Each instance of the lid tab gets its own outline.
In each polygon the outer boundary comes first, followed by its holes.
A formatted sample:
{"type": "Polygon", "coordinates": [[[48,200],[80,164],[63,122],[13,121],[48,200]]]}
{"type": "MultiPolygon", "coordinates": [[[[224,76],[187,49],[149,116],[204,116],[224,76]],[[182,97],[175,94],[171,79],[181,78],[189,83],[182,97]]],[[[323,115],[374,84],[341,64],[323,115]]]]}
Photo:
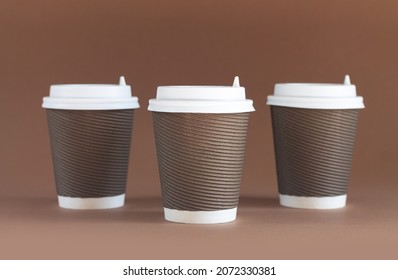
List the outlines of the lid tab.
{"type": "Polygon", "coordinates": [[[351,85],[351,83],[349,75],[345,75],[343,84],[346,85],[351,85]]]}
{"type": "Polygon", "coordinates": [[[119,81],[119,86],[126,86],[126,82],[124,76],[120,76],[119,81]]]}
{"type": "Polygon", "coordinates": [[[231,86],[236,87],[240,87],[239,77],[237,76],[235,76],[233,83],[233,85],[231,86]]]}

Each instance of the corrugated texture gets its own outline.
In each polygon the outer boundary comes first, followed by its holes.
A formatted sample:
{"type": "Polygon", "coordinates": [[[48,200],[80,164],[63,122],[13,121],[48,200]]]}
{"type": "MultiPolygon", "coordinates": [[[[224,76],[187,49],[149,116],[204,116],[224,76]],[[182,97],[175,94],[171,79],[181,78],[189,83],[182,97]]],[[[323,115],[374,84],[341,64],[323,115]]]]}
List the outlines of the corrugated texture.
{"type": "Polygon", "coordinates": [[[277,168],[279,193],[288,195],[301,196],[333,196],[346,194],[348,185],[357,124],[358,110],[354,109],[342,110],[327,110],[305,109],[271,106],[272,119],[277,168]]]}
{"type": "Polygon", "coordinates": [[[244,155],[249,113],[227,114],[165,113],[153,112],[153,117],[162,192],[164,206],[171,209],[196,211],[197,210],[214,210],[235,208],[238,204],[242,169],[244,160],[244,155]]]}
{"type": "Polygon", "coordinates": [[[99,111],[93,110],[89,111],[71,110],[54,110],[48,109],[47,113],[53,157],[53,161],[58,195],[73,197],[102,197],[119,195],[125,193],[133,118],[133,110],[103,110],[99,111]]]}

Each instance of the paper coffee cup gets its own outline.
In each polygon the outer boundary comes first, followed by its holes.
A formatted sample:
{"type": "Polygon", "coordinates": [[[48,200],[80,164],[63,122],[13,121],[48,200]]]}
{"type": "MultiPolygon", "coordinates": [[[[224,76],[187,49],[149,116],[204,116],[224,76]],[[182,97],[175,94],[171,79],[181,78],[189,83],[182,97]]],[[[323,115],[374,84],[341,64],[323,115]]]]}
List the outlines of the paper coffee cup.
{"type": "Polygon", "coordinates": [[[239,86],[238,78],[236,78],[233,86],[164,86],[158,87],[156,99],[150,99],[148,110],[153,111],[153,117],[165,219],[172,222],[205,224],[230,222],[236,219],[237,208],[239,199],[240,185],[243,164],[249,114],[254,110],[251,100],[247,100],[245,96],[245,89],[239,86]]]}
{"type": "Polygon", "coordinates": [[[316,209],[329,209],[345,207],[357,125],[358,111],[364,107],[363,98],[356,95],[356,87],[350,83],[347,75],[344,84],[275,84],[274,96],[268,96],[267,104],[271,106],[271,110],[276,160],[278,184],[281,205],[289,207],[316,209]]]}
{"type": "Polygon", "coordinates": [[[43,98],[43,108],[46,108],[47,113],[54,169],[59,206],[63,208],[76,209],[103,209],[120,207],[124,205],[129,156],[132,130],[134,109],[139,108],[138,98],[131,96],[131,87],[126,84],[122,76],[119,85],[96,85],[92,84],[58,85],[52,85],[50,89],[50,95],[43,98]]]}

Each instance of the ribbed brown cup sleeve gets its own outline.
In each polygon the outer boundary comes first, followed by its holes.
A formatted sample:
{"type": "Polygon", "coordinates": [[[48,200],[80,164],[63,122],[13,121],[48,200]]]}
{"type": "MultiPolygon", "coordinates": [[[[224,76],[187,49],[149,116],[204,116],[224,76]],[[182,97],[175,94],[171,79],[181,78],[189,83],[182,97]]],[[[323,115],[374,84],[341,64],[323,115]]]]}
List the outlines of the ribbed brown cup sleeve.
{"type": "Polygon", "coordinates": [[[173,113],[153,112],[153,118],[163,201],[164,207],[172,209],[194,211],[199,211],[229,209],[237,207],[239,199],[241,177],[244,158],[249,113],[223,114],[191,113],[173,113]]]}
{"type": "Polygon", "coordinates": [[[48,122],[57,190],[58,195],[70,197],[78,197],[82,198],[115,196],[125,193],[129,158],[134,109],[124,110],[63,110],[47,109],[48,122]]]}
{"type": "Polygon", "coordinates": [[[275,151],[279,193],[285,195],[315,197],[334,196],[346,194],[349,180],[359,109],[305,109],[276,106],[271,106],[272,121],[275,151]]]}

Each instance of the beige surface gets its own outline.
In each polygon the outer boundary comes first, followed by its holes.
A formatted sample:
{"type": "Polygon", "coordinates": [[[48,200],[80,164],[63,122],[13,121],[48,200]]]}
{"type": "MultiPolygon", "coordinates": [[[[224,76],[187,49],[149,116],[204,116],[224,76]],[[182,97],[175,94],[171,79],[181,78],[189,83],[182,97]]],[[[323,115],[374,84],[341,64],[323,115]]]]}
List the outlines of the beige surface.
{"type": "Polygon", "coordinates": [[[302,257],[323,258],[397,258],[398,245],[398,192],[398,132],[397,128],[398,48],[398,2],[394,1],[237,1],[147,1],[19,1],[3,0],[0,6],[0,252],[0,258],[87,258],[165,258],[174,255],[179,258],[298,258],[302,257]],[[161,216],[160,192],[151,116],[146,110],[148,99],[155,96],[156,86],[172,84],[230,85],[234,75],[239,75],[248,97],[254,100],[256,111],[251,115],[242,187],[242,203],[237,223],[220,226],[187,226],[164,223],[161,216]],[[265,106],[266,96],[271,93],[275,82],[341,82],[347,72],[357,86],[358,94],[364,97],[366,109],[361,111],[349,193],[349,206],[345,211],[317,212],[279,208],[276,204],[276,179],[269,107],[265,106]],[[116,83],[123,73],[143,106],[135,115],[133,142],[128,184],[129,203],[127,208],[108,212],[69,212],[56,208],[54,181],[45,112],[41,107],[41,98],[49,93],[49,85],[59,83],[116,83]]]}

